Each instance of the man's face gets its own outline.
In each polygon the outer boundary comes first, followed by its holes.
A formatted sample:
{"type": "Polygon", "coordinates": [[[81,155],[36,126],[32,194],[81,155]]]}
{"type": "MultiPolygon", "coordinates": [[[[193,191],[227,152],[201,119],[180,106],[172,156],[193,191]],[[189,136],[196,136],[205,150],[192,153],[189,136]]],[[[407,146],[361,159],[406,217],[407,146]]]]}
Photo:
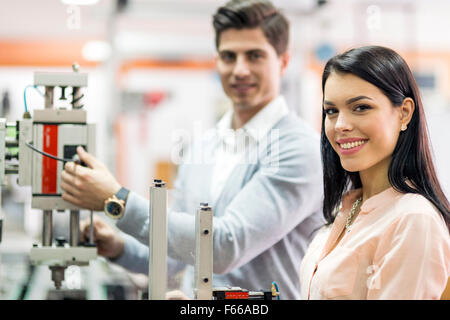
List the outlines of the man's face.
{"type": "Polygon", "coordinates": [[[259,110],[279,95],[281,78],[286,68],[289,58],[288,54],[284,53],[278,56],[274,48],[267,40],[261,28],[254,29],[229,29],[222,32],[220,36],[220,41],[218,49],[217,64],[218,71],[220,75],[223,88],[228,97],[232,100],[234,107],[240,110],[259,110]]]}

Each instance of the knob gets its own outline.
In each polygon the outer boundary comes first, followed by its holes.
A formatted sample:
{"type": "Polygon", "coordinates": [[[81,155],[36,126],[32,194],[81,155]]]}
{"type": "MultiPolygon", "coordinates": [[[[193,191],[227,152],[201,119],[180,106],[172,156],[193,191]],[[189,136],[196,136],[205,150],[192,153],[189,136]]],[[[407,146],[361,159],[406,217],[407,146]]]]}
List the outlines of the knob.
{"type": "Polygon", "coordinates": [[[63,237],[58,237],[56,238],[57,246],[58,247],[64,247],[65,243],[67,242],[65,238],[63,237]]]}

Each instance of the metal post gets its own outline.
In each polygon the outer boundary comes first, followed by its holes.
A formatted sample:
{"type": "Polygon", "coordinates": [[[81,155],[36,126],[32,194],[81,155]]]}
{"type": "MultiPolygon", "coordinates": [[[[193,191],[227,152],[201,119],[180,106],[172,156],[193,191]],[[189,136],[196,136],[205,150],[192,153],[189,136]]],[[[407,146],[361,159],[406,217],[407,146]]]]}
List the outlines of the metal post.
{"type": "MultiPolygon", "coordinates": [[[[81,100],[84,96],[81,90],[81,87],[72,87],[72,102],[71,102],[73,110],[74,109],[80,109],[84,106],[81,100]]],[[[80,68],[80,66],[76,63],[75,62],[72,66],[72,70],[76,73],[78,73],[80,68]]]]}
{"type": "Polygon", "coordinates": [[[53,108],[54,98],[54,87],[46,86],[45,89],[45,109],[51,109],[53,108]]]}
{"type": "Polygon", "coordinates": [[[161,180],[155,179],[153,184],[150,188],[150,214],[149,251],[149,291],[148,296],[150,300],[165,300],[167,281],[167,191],[165,183],[161,180]]]}
{"type": "Polygon", "coordinates": [[[70,246],[75,247],[79,245],[80,239],[80,223],[79,219],[80,215],[80,211],[78,210],[70,210],[70,246]]]}
{"type": "Polygon", "coordinates": [[[94,236],[94,214],[92,210],[90,212],[90,222],[89,239],[89,244],[91,245],[95,245],[94,236]]]}
{"type": "Polygon", "coordinates": [[[195,283],[194,296],[196,300],[212,300],[212,286],[213,264],[213,209],[206,203],[201,203],[196,213],[195,222],[196,241],[195,264],[195,283]]]}
{"type": "Polygon", "coordinates": [[[43,210],[43,226],[42,241],[42,245],[45,246],[52,246],[52,239],[53,235],[52,228],[53,230],[52,221],[52,210],[43,210]]]}
{"type": "Polygon", "coordinates": [[[80,109],[84,106],[82,100],[84,96],[80,87],[73,87],[73,89],[72,96],[73,94],[72,103],[72,108],[75,109],[80,109]]]}
{"type": "Polygon", "coordinates": [[[60,266],[56,265],[54,266],[49,266],[49,268],[51,271],[51,275],[53,282],[54,280],[55,287],[57,290],[61,289],[62,285],[63,280],[64,282],[66,266],[60,266]]]}
{"type": "MultiPolygon", "coordinates": [[[[52,228],[53,230],[52,215],[52,210],[44,210],[43,213],[43,224],[42,241],[42,245],[45,246],[52,246],[52,239],[53,235],[52,228]]],[[[45,108],[48,109],[52,109],[53,107],[54,95],[54,87],[46,86],[45,89],[45,108]]]]}
{"type": "MultiPolygon", "coordinates": [[[[2,241],[3,220],[2,209],[1,211],[0,209],[0,245],[2,241]]],[[[2,207],[2,200],[1,196],[2,192],[1,187],[0,185],[0,207],[2,207]]],[[[0,254],[1,256],[1,252],[0,254]]]]}

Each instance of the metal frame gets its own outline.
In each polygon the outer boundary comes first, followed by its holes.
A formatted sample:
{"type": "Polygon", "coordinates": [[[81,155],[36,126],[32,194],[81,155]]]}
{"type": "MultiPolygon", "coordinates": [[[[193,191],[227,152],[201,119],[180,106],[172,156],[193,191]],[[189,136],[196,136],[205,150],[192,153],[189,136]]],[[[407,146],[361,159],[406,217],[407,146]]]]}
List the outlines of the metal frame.
{"type": "Polygon", "coordinates": [[[167,283],[167,191],[165,181],[155,179],[153,184],[150,188],[150,204],[149,221],[150,225],[149,240],[149,279],[148,296],[150,300],[164,300],[166,295],[167,283]]]}
{"type": "Polygon", "coordinates": [[[195,221],[196,223],[195,231],[196,237],[195,266],[195,283],[194,296],[196,300],[211,300],[213,288],[212,287],[213,263],[213,209],[206,203],[201,203],[196,213],[195,221]]]}

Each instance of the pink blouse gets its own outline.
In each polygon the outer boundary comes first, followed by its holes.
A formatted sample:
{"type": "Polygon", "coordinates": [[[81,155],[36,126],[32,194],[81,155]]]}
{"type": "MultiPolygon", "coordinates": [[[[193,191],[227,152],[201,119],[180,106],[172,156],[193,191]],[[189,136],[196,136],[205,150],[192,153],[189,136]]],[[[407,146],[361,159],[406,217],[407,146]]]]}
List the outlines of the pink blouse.
{"type": "Polygon", "coordinates": [[[422,195],[397,193],[392,187],[364,201],[357,217],[333,250],[333,246],[344,228],[350,209],[357,198],[361,196],[362,189],[352,190],[343,197],[342,206],[332,226],[327,226],[320,229],[308,249],[303,259],[300,270],[301,299],[440,299],[450,275],[450,236],[441,213],[422,195]]]}

